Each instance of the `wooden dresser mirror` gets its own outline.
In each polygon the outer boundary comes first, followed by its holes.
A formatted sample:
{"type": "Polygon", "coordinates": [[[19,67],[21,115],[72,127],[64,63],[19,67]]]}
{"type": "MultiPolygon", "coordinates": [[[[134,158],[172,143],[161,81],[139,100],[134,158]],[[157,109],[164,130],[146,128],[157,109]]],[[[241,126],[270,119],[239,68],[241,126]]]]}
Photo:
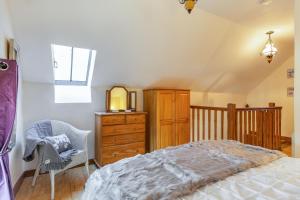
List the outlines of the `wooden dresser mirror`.
{"type": "Polygon", "coordinates": [[[132,111],[136,111],[137,98],[137,94],[136,91],[128,91],[125,87],[121,86],[113,86],[111,89],[106,91],[106,111],[109,112],[119,112],[132,111]]]}

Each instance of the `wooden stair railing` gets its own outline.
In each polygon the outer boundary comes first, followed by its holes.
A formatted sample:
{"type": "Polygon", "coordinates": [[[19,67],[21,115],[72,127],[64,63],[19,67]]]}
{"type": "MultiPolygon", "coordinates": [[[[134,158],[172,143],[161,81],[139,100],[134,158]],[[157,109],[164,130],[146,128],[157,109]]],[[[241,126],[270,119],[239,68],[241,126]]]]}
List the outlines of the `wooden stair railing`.
{"type": "Polygon", "coordinates": [[[226,107],[191,106],[191,141],[208,140],[236,140],[246,144],[261,146],[270,149],[280,149],[281,145],[281,113],[282,107],[276,107],[274,103],[270,103],[269,107],[261,108],[236,108],[236,104],[230,104],[226,107]]]}
{"type": "Polygon", "coordinates": [[[217,139],[227,139],[226,135],[225,134],[226,132],[225,127],[226,129],[225,122],[225,115],[227,111],[227,108],[218,107],[196,106],[191,106],[192,113],[191,122],[192,131],[191,132],[191,139],[192,141],[217,139]],[[218,125],[219,121],[218,119],[222,120],[220,122],[220,126],[219,126],[218,125]],[[212,122],[212,114],[214,118],[212,122]],[[219,127],[221,128],[218,132],[219,127]],[[213,125],[213,129],[212,128],[212,123],[213,125]],[[218,114],[220,117],[218,118],[218,114]],[[213,133],[212,135],[212,129],[213,133]]]}

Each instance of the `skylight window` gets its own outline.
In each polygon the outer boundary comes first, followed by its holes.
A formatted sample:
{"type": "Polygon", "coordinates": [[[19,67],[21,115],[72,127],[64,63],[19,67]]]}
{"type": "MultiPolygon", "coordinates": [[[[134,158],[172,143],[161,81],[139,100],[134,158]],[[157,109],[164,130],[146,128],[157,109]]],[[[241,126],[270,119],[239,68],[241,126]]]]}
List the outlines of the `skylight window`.
{"type": "Polygon", "coordinates": [[[52,44],[52,51],[53,63],[54,71],[55,85],[71,85],[86,86],[90,84],[92,75],[91,71],[93,71],[95,60],[96,55],[96,51],[88,49],[78,48],[58,45],[52,44]]]}
{"type": "Polygon", "coordinates": [[[95,61],[96,55],[96,51],[94,50],[79,48],[65,46],[52,44],[51,46],[52,50],[52,54],[54,73],[55,84],[54,88],[55,94],[55,103],[91,103],[91,84],[95,61]]]}

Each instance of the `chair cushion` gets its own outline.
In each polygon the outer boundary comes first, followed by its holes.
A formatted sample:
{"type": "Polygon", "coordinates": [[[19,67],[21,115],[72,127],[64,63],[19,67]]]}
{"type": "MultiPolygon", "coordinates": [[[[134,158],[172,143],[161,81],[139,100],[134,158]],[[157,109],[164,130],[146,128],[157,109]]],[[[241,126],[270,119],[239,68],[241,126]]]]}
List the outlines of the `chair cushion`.
{"type": "Polygon", "coordinates": [[[62,135],[50,136],[49,136],[45,138],[48,142],[52,144],[57,151],[59,153],[67,151],[73,148],[73,147],[71,143],[69,138],[68,138],[66,134],[60,134],[62,135]]]}

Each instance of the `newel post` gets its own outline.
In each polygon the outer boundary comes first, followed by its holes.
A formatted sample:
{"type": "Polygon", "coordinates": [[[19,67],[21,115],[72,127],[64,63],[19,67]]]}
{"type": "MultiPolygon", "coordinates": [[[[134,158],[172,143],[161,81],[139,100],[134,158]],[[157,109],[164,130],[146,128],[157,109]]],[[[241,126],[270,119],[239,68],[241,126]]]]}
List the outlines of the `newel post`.
{"type": "Polygon", "coordinates": [[[275,107],[276,104],[272,102],[270,103],[269,104],[270,109],[271,108],[275,107]]]}
{"type": "MultiPolygon", "coordinates": [[[[280,141],[277,141],[277,139],[275,131],[276,122],[275,119],[276,118],[275,109],[271,109],[273,110],[270,110],[270,120],[269,124],[270,138],[270,145],[271,149],[278,149],[278,147],[277,143],[280,143],[280,141]]],[[[275,108],[275,103],[271,103],[273,102],[269,103],[269,107],[271,108],[275,108]]]]}
{"type": "Polygon", "coordinates": [[[227,107],[227,123],[228,123],[227,127],[228,131],[227,132],[229,141],[230,140],[237,140],[237,118],[236,105],[234,104],[228,104],[227,107]]]}

